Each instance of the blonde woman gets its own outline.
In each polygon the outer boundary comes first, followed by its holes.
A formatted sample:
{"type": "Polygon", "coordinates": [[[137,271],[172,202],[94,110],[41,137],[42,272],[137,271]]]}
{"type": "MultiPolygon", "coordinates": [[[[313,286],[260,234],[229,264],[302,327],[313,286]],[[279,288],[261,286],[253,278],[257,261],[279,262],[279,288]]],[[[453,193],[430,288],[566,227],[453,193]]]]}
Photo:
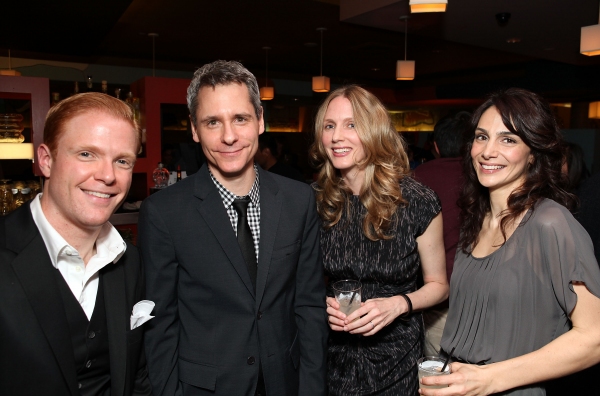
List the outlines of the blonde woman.
{"type": "Polygon", "coordinates": [[[312,159],[320,166],[318,180],[313,186],[316,191],[318,211],[322,221],[321,245],[324,265],[330,288],[333,282],[344,279],[360,280],[362,284],[362,303],[359,309],[347,316],[339,310],[339,305],[333,297],[327,297],[330,332],[328,347],[328,384],[330,395],[415,395],[418,391],[416,363],[422,352],[422,320],[419,311],[445,300],[448,294],[440,206],[439,200],[433,191],[410,178],[408,161],[403,140],[395,130],[385,108],[375,96],[358,86],[346,86],[333,91],[326,99],[317,113],[314,144],[311,149],[312,159]],[[419,274],[423,276],[424,286],[416,288],[419,274]]]}

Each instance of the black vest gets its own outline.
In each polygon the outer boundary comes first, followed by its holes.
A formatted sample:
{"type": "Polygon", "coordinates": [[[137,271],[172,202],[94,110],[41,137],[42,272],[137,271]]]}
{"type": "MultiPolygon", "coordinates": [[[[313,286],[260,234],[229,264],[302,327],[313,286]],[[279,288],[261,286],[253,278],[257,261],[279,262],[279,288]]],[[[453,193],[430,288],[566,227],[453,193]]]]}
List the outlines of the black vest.
{"type": "Polygon", "coordinates": [[[104,298],[102,270],[100,273],[98,289],[95,305],[91,320],[88,319],[60,272],[56,271],[57,283],[59,287],[69,325],[79,390],[81,396],[110,396],[110,368],[107,327],[104,298]]]}

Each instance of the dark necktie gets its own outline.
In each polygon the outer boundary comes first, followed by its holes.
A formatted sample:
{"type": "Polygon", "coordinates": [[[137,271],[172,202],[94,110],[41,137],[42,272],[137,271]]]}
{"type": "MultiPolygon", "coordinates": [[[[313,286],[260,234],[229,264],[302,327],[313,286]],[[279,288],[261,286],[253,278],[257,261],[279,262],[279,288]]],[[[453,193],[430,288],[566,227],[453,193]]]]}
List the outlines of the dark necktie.
{"type": "Polygon", "coordinates": [[[232,204],[238,215],[237,226],[237,237],[242,253],[247,265],[249,274],[254,288],[254,290],[256,286],[257,266],[256,255],[254,247],[254,243],[250,227],[248,222],[247,215],[248,204],[250,203],[250,199],[247,195],[246,197],[234,200],[232,204]]]}

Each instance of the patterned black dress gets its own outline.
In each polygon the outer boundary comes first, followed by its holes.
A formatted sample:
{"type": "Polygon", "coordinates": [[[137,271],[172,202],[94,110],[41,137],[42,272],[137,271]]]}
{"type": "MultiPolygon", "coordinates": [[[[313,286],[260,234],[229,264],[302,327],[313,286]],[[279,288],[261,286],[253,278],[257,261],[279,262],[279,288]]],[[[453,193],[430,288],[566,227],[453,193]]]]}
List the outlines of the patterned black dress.
{"type": "MultiPolygon", "coordinates": [[[[427,228],[431,221],[441,210],[439,199],[433,191],[410,178],[401,180],[402,195],[409,205],[398,209],[393,239],[373,242],[366,238],[362,231],[362,222],[366,210],[356,195],[350,198],[350,216],[343,215],[339,223],[330,230],[321,232],[321,243],[325,272],[329,279],[329,285],[338,280],[347,279],[360,279],[362,283],[362,300],[392,296],[416,290],[416,281],[421,269],[416,240],[427,228]]],[[[416,313],[406,320],[397,319],[374,335],[366,337],[342,332],[330,331],[328,346],[328,386],[330,395],[374,395],[413,396],[418,394],[418,383],[416,362],[422,353],[422,319],[420,313],[416,313]]],[[[328,295],[333,295],[329,288],[328,295]]]]}

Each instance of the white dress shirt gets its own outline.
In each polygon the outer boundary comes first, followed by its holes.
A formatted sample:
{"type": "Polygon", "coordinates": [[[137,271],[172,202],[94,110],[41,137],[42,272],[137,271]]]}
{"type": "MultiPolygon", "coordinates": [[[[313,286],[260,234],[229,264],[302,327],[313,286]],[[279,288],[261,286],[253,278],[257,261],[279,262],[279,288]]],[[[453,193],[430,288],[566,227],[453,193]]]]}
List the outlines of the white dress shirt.
{"type": "Polygon", "coordinates": [[[95,244],[96,254],[92,256],[86,265],[76,249],[69,245],[61,235],[50,224],[43,213],[40,201],[42,194],[38,194],[32,201],[30,208],[34,220],[43,239],[54,267],[59,270],[76,299],[78,300],[88,319],[91,319],[95,304],[99,281],[99,271],[108,264],[117,262],[124,253],[126,248],[126,244],[116,229],[108,222],[103,225],[95,244]]]}

